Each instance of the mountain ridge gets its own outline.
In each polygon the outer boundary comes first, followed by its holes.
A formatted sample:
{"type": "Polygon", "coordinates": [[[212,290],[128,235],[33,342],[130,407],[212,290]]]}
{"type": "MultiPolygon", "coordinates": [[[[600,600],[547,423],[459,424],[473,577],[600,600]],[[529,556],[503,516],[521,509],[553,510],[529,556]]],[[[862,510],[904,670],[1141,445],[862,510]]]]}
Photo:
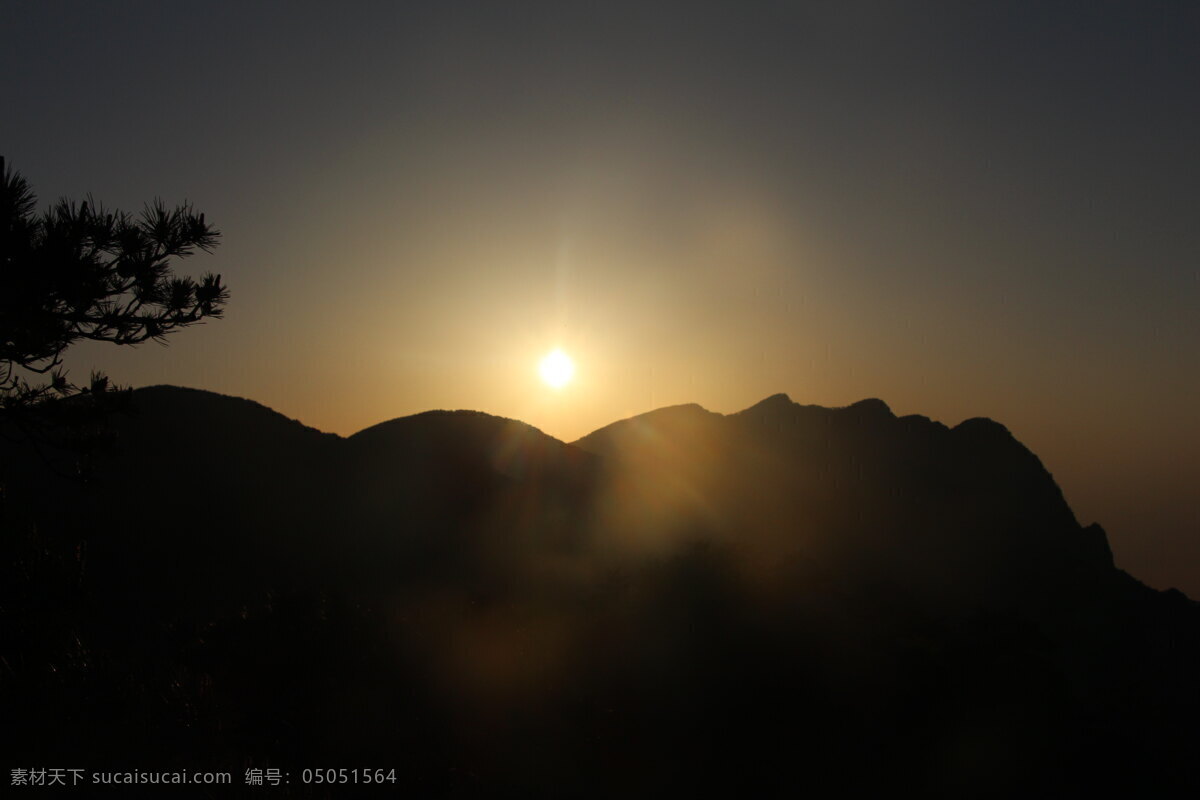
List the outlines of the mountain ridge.
{"type": "Polygon", "coordinates": [[[0,691],[0,714],[27,733],[12,757],[32,760],[44,747],[85,760],[210,763],[332,763],[342,758],[402,761],[405,785],[419,794],[548,793],[574,780],[581,796],[609,796],[629,788],[743,791],[751,774],[772,794],[917,785],[935,796],[1010,796],[1033,785],[1057,790],[1192,791],[1200,697],[1200,605],[1177,591],[1156,592],[1115,566],[1103,527],[1080,525],[1045,465],[1001,424],[977,417],[951,428],[918,415],[898,417],[877,398],[830,410],[775,395],[728,416],[689,403],[631,416],[567,444],[521,422],[472,411],[432,411],[389,420],[347,437],[323,433],[251,401],[192,390],[155,387],[134,392],[137,414],[113,418],[111,442],[85,482],[64,483],[17,443],[0,441],[6,475],[0,584],[0,656],[10,667],[0,691]],[[861,770],[864,752],[878,768],[861,770]]]}
{"type": "MultiPolygon", "coordinates": [[[[1042,472],[1053,481],[1053,477],[1035,455],[1021,444],[1004,424],[986,417],[967,418],[952,427],[917,414],[897,417],[885,402],[877,398],[868,398],[840,407],[828,407],[794,402],[787,393],[776,393],[739,411],[726,414],[711,411],[696,403],[679,404],[655,409],[610,423],[571,442],[565,442],[523,421],[474,410],[433,409],[393,418],[364,428],[348,436],[325,432],[282,414],[257,401],[196,388],[172,386],[163,384],[134,389],[136,397],[168,397],[186,399],[192,408],[201,402],[251,409],[277,427],[297,427],[308,435],[317,434],[328,439],[354,443],[360,446],[368,440],[432,420],[473,420],[496,428],[498,437],[511,439],[513,433],[519,431],[537,441],[588,450],[589,444],[623,427],[653,425],[664,419],[693,422],[718,418],[752,420],[764,425],[780,424],[783,415],[811,415],[831,419],[853,420],[859,424],[874,422],[894,422],[934,432],[946,432],[969,440],[968,446],[983,444],[1008,448],[1031,467],[1042,472]]],[[[1111,561],[1111,549],[1104,536],[1103,550],[1111,561]]],[[[1103,531],[1098,522],[1087,526],[1103,531]]]]}
{"type": "MultiPolygon", "coordinates": [[[[841,420],[849,424],[895,423],[938,434],[943,432],[966,439],[966,447],[983,445],[1005,448],[1028,468],[1043,473],[1053,482],[1053,478],[1033,453],[1023,446],[1004,424],[985,417],[967,418],[952,427],[920,415],[896,416],[883,400],[868,398],[840,407],[798,404],[785,393],[776,393],[740,411],[727,414],[709,411],[695,402],[654,409],[601,427],[572,442],[564,442],[522,421],[474,410],[449,410],[435,409],[394,418],[369,426],[348,436],[325,432],[282,414],[265,405],[249,399],[188,387],[157,385],[134,390],[134,396],[144,398],[170,398],[169,402],[185,401],[185,407],[195,409],[201,402],[250,410],[278,429],[292,428],[333,441],[352,442],[354,447],[386,434],[434,420],[472,420],[496,429],[490,438],[509,440],[511,449],[514,438],[531,437],[530,443],[553,444],[589,451],[589,444],[628,426],[654,426],[664,420],[690,425],[702,420],[737,419],[764,425],[780,425],[790,416],[841,420]]],[[[1110,563],[1113,556],[1105,534],[1102,547],[1094,545],[1092,551],[1106,553],[1110,563]]],[[[1098,523],[1092,523],[1086,528],[1093,531],[1090,540],[1097,540],[1104,530],[1098,523]]],[[[1053,492],[1061,493],[1055,483],[1053,492]]]]}

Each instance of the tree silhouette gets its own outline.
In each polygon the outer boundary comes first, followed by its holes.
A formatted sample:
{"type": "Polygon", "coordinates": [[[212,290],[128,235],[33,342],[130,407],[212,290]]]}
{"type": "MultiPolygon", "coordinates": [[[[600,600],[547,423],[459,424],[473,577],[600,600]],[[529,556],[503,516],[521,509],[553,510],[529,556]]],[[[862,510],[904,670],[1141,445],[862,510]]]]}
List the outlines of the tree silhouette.
{"type": "Polygon", "coordinates": [[[12,420],[50,398],[107,392],[108,379],[94,372],[88,386],[71,385],[62,369],[63,353],[80,339],[134,346],[148,340],[160,341],[177,329],[221,315],[229,294],[217,275],[206,274],[199,280],[173,274],[172,262],[200,250],[211,253],[220,235],[188,202],[172,209],[157,199],[138,215],[106,210],[90,196],[80,204],[63,198],[42,214],[35,213],[36,197],[25,179],[6,165],[0,156],[0,421],[12,420]]]}

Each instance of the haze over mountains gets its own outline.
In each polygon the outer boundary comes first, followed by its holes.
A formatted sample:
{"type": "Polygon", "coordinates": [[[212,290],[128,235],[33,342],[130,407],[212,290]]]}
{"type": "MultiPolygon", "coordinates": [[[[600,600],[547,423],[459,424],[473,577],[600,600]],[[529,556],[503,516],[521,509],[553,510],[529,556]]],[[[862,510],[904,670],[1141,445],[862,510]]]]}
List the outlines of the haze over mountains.
{"type": "Polygon", "coordinates": [[[386,422],[345,438],[313,430],[253,402],[187,389],[156,387],[135,392],[136,414],[113,419],[111,448],[98,455],[88,483],[64,483],[20,444],[7,444],[6,522],[13,555],[5,612],[5,714],[30,732],[16,755],[101,760],[143,755],[140,763],[309,766],[348,760],[397,767],[409,787],[440,795],[502,790],[561,795],[657,794],[712,787],[773,793],[913,786],[937,795],[1008,795],[1033,788],[1070,797],[1112,787],[1138,793],[1196,788],[1192,762],[1200,700],[1200,611],[1182,593],[1153,591],[1115,567],[1101,526],[1080,524],[1042,463],[997,422],[976,418],[951,428],[917,415],[898,418],[878,399],[836,409],[800,405],[779,394],[737,414],[719,415],[694,405],[658,409],[564,444],[525,424],[470,411],[433,411],[386,422]]]}

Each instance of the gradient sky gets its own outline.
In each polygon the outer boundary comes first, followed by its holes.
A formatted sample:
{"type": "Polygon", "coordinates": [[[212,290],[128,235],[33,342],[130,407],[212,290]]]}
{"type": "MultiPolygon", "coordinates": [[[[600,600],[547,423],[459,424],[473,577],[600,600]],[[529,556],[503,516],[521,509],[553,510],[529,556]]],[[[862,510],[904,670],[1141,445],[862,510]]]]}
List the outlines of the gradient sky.
{"type": "Polygon", "coordinates": [[[191,200],[224,234],[219,250],[180,263],[183,272],[220,271],[233,292],[226,319],[175,334],[165,348],[78,347],[69,362],[77,379],[98,366],[124,384],[174,383],[252,398],[312,426],[347,434],[385,419],[433,408],[471,408],[524,420],[566,441],[631,414],[685,401],[732,413],[780,390],[800,402],[840,406],[869,396],[952,425],[975,415],[1003,421],[1053,472],[1081,521],[1105,525],[1120,565],[1155,586],[1200,591],[1200,4],[1146,2],[910,3],[829,1],[760,3],[422,3],[334,4],[6,2],[0,6],[0,151],[46,201],[92,193],[109,205],[136,211],[146,199],[191,200]],[[557,345],[576,358],[577,380],[557,394],[537,380],[537,358],[557,345]]]}

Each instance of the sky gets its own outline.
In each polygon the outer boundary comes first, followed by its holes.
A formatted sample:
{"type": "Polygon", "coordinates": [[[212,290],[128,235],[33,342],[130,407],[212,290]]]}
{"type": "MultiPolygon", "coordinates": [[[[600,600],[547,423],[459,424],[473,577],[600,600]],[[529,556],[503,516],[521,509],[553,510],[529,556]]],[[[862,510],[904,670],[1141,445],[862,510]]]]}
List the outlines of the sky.
{"type": "Polygon", "coordinates": [[[1174,585],[1200,598],[1200,113],[1200,5],[1190,2],[1061,2],[471,3],[31,3],[0,1],[0,151],[45,202],[92,193],[110,207],[137,211],[147,200],[191,201],[223,234],[217,251],[178,262],[181,273],[219,272],[232,292],[225,318],[175,333],[164,347],[76,346],[68,362],[77,380],[96,367],[124,385],[180,384],[253,399],[320,429],[346,435],[381,421],[434,408],[469,408],[523,420],[567,442],[616,419],[687,401],[729,414],[780,391],[798,402],[840,407],[869,396],[950,425],[981,415],[1003,422],[1052,471],[1081,522],[1101,522],[1120,566],[1159,589],[1174,585]],[[558,347],[575,360],[576,377],[559,391],[538,379],[538,359],[558,347]]]}

